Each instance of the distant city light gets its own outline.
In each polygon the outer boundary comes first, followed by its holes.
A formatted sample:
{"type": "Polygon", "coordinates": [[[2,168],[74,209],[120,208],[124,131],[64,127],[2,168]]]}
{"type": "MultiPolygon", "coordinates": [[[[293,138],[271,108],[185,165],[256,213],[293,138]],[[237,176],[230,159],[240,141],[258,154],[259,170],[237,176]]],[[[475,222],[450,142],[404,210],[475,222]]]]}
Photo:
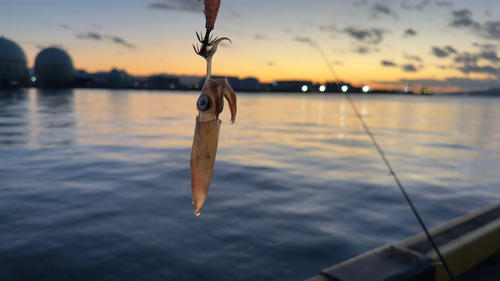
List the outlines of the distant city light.
{"type": "Polygon", "coordinates": [[[175,88],[175,84],[172,83],[169,85],[170,89],[174,89],[175,88]]]}
{"type": "Polygon", "coordinates": [[[273,83],[273,86],[277,86],[278,84],[277,80],[276,82],[275,80],[273,83]]]}
{"type": "Polygon", "coordinates": [[[370,91],[370,87],[368,86],[363,86],[362,90],[364,91],[362,92],[366,92],[365,93],[369,91],[370,91]]]}
{"type": "Polygon", "coordinates": [[[303,92],[306,92],[308,90],[308,86],[304,85],[303,85],[301,89],[302,89],[303,92]]]}
{"type": "Polygon", "coordinates": [[[32,76],[31,79],[32,82],[35,82],[36,81],[36,77],[34,76],[32,76]]]}
{"type": "Polygon", "coordinates": [[[133,84],[136,88],[139,84],[138,81],[134,81],[133,84]]]}
{"type": "Polygon", "coordinates": [[[198,89],[199,88],[199,84],[197,83],[195,83],[194,86],[195,89],[198,89]]]}
{"type": "Polygon", "coordinates": [[[422,89],[418,92],[421,94],[427,95],[431,95],[433,94],[432,90],[428,89],[422,89]]]}
{"type": "Polygon", "coordinates": [[[323,85],[319,87],[320,92],[324,92],[326,89],[327,88],[323,85]]]}
{"type": "Polygon", "coordinates": [[[344,85],[341,87],[341,89],[343,92],[347,92],[348,88],[348,86],[344,85]]]}
{"type": "Polygon", "coordinates": [[[405,86],[404,91],[408,93],[408,91],[409,93],[411,89],[410,88],[410,87],[406,87],[405,86]]]}

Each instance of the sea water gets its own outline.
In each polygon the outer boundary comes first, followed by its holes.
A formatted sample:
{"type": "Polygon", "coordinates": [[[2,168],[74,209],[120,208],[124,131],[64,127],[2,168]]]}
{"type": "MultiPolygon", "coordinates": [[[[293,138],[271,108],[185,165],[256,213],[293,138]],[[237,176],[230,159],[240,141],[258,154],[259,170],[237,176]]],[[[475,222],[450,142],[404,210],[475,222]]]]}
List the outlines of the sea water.
{"type": "MultiPolygon", "coordinates": [[[[1,90],[0,96],[0,275],[2,280],[300,280],[314,276],[322,269],[387,243],[393,243],[420,232],[420,227],[381,158],[343,94],[284,94],[238,93],[238,111],[236,122],[230,125],[228,108],[219,116],[223,120],[211,188],[201,217],[194,216],[191,201],[189,160],[195,123],[197,92],[109,90],[30,90],[1,90]]],[[[351,97],[429,228],[500,200],[500,98],[456,96],[358,95],[351,97]]]]}

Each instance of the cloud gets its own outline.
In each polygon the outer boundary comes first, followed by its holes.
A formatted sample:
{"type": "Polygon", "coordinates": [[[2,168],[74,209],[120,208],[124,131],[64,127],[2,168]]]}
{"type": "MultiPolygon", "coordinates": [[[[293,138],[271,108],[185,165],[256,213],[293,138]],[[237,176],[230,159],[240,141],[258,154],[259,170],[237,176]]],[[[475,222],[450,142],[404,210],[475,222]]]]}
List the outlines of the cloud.
{"type": "Polygon", "coordinates": [[[485,22],[481,27],[482,34],[485,38],[492,39],[500,40],[500,21],[487,21],[489,22],[485,22]]]}
{"type": "Polygon", "coordinates": [[[128,48],[135,48],[135,45],[132,44],[119,37],[115,36],[110,36],[108,35],[104,36],[98,33],[94,32],[88,32],[86,33],[78,34],[77,37],[78,39],[82,39],[86,40],[87,39],[99,41],[103,41],[103,39],[108,39],[112,41],[114,43],[122,45],[128,48]]]}
{"type": "Polygon", "coordinates": [[[443,58],[450,56],[450,54],[456,54],[457,52],[455,49],[450,46],[446,46],[442,49],[438,47],[432,47],[432,52],[436,57],[443,58]]]}
{"type": "Polygon", "coordinates": [[[315,47],[315,45],[311,38],[307,37],[296,36],[293,40],[296,41],[309,44],[310,46],[315,47]]]}
{"type": "Polygon", "coordinates": [[[450,26],[458,28],[468,28],[475,32],[479,36],[488,39],[500,40],[500,21],[486,21],[485,23],[481,24],[477,22],[472,19],[472,12],[467,9],[461,9],[463,10],[452,11],[452,16],[453,18],[450,26]]]}
{"type": "Polygon", "coordinates": [[[500,77],[500,69],[499,67],[500,59],[497,55],[496,50],[488,49],[484,49],[477,53],[470,53],[466,52],[457,54],[455,58],[454,57],[454,62],[458,64],[453,67],[465,74],[476,73],[484,74],[488,74],[500,77]],[[479,61],[482,64],[478,64],[479,61]]]}
{"type": "Polygon", "coordinates": [[[427,0],[423,0],[421,3],[421,4],[416,5],[415,8],[417,10],[422,11],[424,7],[430,4],[431,3],[427,0]]]}
{"type": "Polygon", "coordinates": [[[175,10],[191,12],[199,12],[203,9],[203,5],[197,2],[199,1],[196,0],[165,0],[161,2],[150,3],[147,7],[151,9],[166,10],[175,10]]]}
{"type": "Polygon", "coordinates": [[[76,37],[79,39],[87,39],[98,40],[102,40],[103,37],[99,34],[94,32],[88,32],[84,34],[80,34],[76,37]]]}
{"type": "Polygon", "coordinates": [[[450,54],[452,53],[456,54],[457,52],[453,47],[449,46],[445,46],[444,49],[444,50],[450,54]]]}
{"type": "Polygon", "coordinates": [[[481,57],[481,58],[494,63],[500,62],[500,58],[497,56],[496,52],[490,51],[482,51],[479,56],[481,57]]]}
{"type": "Polygon", "coordinates": [[[389,7],[381,4],[377,4],[373,6],[372,9],[374,12],[382,14],[391,15],[392,13],[389,7]]]}
{"type": "Polygon", "coordinates": [[[473,43],[473,46],[479,47],[485,50],[494,50],[498,48],[498,46],[494,44],[485,44],[473,43]]]}
{"type": "Polygon", "coordinates": [[[254,38],[257,40],[266,40],[268,39],[266,35],[260,34],[255,34],[254,38]]]}
{"type": "Polygon", "coordinates": [[[412,64],[407,64],[402,66],[403,71],[410,72],[417,72],[417,68],[412,64]]]}
{"type": "Polygon", "coordinates": [[[422,60],[421,58],[415,55],[406,55],[405,53],[404,57],[405,59],[410,60],[414,60],[418,62],[421,62],[422,60]]]}
{"type": "Polygon", "coordinates": [[[380,29],[374,28],[365,30],[359,29],[357,29],[353,27],[349,27],[342,30],[353,38],[364,42],[368,44],[373,44],[375,45],[379,43],[383,40],[383,36],[386,31],[380,29]]]}
{"type": "Polygon", "coordinates": [[[375,4],[371,9],[373,17],[376,18],[380,15],[382,15],[393,16],[397,18],[396,14],[387,6],[382,4],[375,4]]]}
{"type": "Polygon", "coordinates": [[[119,37],[113,36],[108,37],[115,43],[118,44],[120,44],[128,48],[135,48],[135,45],[131,44],[127,42],[123,39],[119,37]]]}
{"type": "Polygon", "coordinates": [[[368,4],[366,0],[361,0],[363,1],[354,2],[353,6],[358,7],[365,6],[369,5],[368,4]]]}
{"type": "Polygon", "coordinates": [[[472,13],[470,10],[466,9],[461,9],[463,10],[452,11],[452,16],[453,18],[451,23],[450,24],[451,26],[459,28],[460,27],[479,27],[479,23],[476,22],[472,20],[472,13]]]}
{"type": "Polygon", "coordinates": [[[411,10],[412,8],[410,5],[405,2],[403,2],[402,1],[401,6],[402,9],[411,10]]]}
{"type": "Polygon", "coordinates": [[[425,8],[424,7],[429,5],[431,3],[427,0],[423,0],[420,2],[421,3],[414,6],[409,5],[409,4],[404,1],[401,3],[401,7],[402,9],[411,10],[417,10],[421,11],[425,8]]]}
{"type": "Polygon", "coordinates": [[[465,65],[476,65],[479,57],[477,54],[471,54],[467,52],[464,52],[464,53],[457,55],[454,60],[457,63],[462,63],[465,65]]]}
{"type": "Polygon", "coordinates": [[[353,49],[353,52],[361,54],[366,54],[370,52],[370,48],[365,46],[361,46],[357,47],[354,51],[353,49]]]}
{"type": "Polygon", "coordinates": [[[383,60],[382,62],[381,60],[381,64],[382,66],[395,67],[396,65],[396,64],[390,61],[383,60]]]}
{"type": "Polygon", "coordinates": [[[332,25],[322,25],[318,28],[321,30],[327,32],[339,32],[339,30],[336,26],[332,25]]]}
{"type": "Polygon", "coordinates": [[[176,10],[176,7],[170,4],[166,3],[152,3],[147,6],[147,7],[151,9],[157,9],[172,10],[176,10]]]}
{"type": "Polygon", "coordinates": [[[447,57],[450,55],[445,51],[443,50],[438,47],[432,47],[432,52],[436,57],[443,58],[447,57]]]}
{"type": "Polygon", "coordinates": [[[468,65],[463,66],[465,67],[461,67],[457,68],[457,69],[466,74],[472,73],[476,73],[491,74],[497,76],[499,75],[499,69],[491,66],[482,66],[468,65]]]}
{"type": "Polygon", "coordinates": [[[476,54],[471,54],[467,52],[465,52],[462,54],[458,54],[454,60],[455,62],[459,63],[463,63],[467,65],[476,65],[478,60],[482,59],[491,63],[496,63],[500,62],[500,58],[497,56],[497,52],[493,50],[482,50],[480,53],[476,54]]]}
{"type": "Polygon", "coordinates": [[[410,28],[411,29],[406,29],[404,35],[404,37],[413,36],[414,36],[418,33],[417,32],[410,28]]]}
{"type": "Polygon", "coordinates": [[[439,2],[436,2],[436,5],[440,7],[453,7],[454,4],[450,2],[441,1],[437,1],[439,2]]]}
{"type": "Polygon", "coordinates": [[[66,29],[71,30],[71,29],[68,25],[64,24],[60,24],[60,27],[66,29]]]}

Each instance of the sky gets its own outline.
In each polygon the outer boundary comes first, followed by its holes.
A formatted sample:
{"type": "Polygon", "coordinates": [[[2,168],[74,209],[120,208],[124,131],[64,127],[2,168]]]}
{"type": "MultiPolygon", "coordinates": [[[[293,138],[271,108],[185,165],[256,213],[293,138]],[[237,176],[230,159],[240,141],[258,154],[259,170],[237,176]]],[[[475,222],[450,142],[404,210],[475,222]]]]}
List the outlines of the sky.
{"type": "MultiPolygon", "coordinates": [[[[214,57],[213,74],[243,78],[254,77],[265,83],[277,80],[302,80],[323,83],[339,80],[358,86],[369,85],[373,88],[401,89],[407,86],[428,88],[444,92],[477,90],[500,87],[500,0],[414,0],[354,0],[222,0],[214,32],[217,37],[229,37],[233,43],[223,42],[214,57]]],[[[33,66],[36,56],[43,48],[55,46],[66,50],[72,58],[76,68],[90,72],[107,71],[116,68],[137,76],[160,74],[205,76],[206,67],[205,60],[194,53],[192,45],[197,43],[195,32],[205,31],[205,21],[202,4],[195,0],[93,0],[79,1],[57,0],[0,0],[0,34],[20,45],[27,55],[29,67],[33,66]]]]}

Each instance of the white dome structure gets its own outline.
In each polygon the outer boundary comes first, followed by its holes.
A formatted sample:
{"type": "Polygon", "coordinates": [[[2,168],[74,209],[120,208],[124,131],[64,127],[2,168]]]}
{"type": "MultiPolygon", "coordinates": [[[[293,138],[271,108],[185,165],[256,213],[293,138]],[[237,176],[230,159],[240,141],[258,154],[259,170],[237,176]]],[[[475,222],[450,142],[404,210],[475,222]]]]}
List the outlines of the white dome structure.
{"type": "Polygon", "coordinates": [[[41,51],[37,56],[35,60],[35,72],[47,85],[60,86],[67,86],[71,84],[73,79],[74,73],[74,69],[72,60],[70,56],[64,51],[60,49],[54,47],[50,47],[41,51]]]}
{"type": "Polygon", "coordinates": [[[14,86],[19,84],[19,81],[27,77],[28,76],[27,61],[26,57],[22,49],[15,43],[3,37],[0,37],[0,85],[7,85],[14,86]]]}

